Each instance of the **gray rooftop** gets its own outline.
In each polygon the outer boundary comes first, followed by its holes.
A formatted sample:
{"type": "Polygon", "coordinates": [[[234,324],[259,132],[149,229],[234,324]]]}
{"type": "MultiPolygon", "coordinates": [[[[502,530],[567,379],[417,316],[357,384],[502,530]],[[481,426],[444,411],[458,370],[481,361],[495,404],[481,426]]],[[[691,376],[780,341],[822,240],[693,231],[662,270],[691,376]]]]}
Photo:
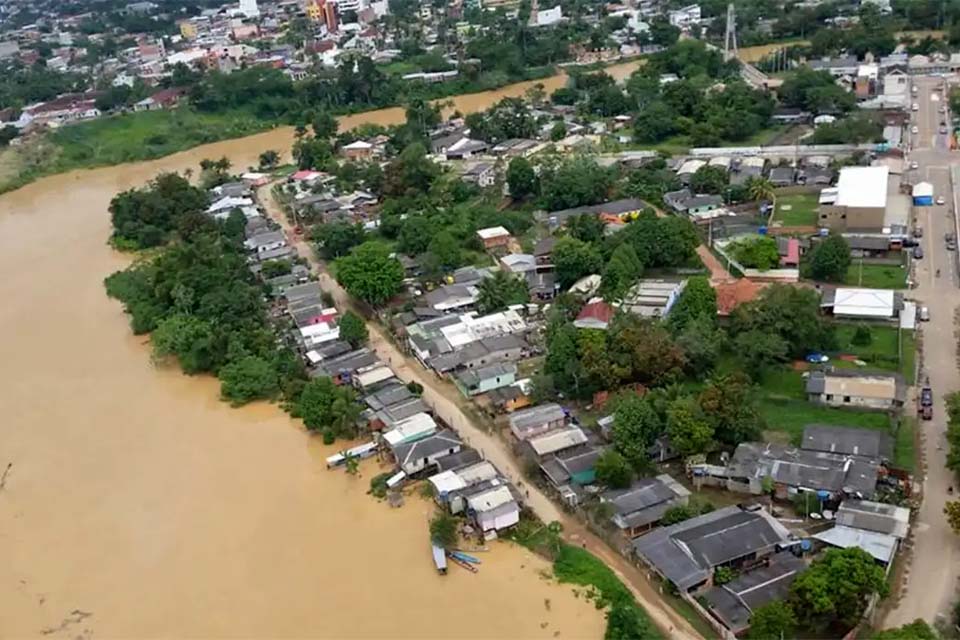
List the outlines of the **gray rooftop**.
{"type": "Polygon", "coordinates": [[[555,403],[549,403],[514,412],[509,419],[511,429],[522,431],[539,428],[545,424],[560,420],[564,420],[566,415],[562,407],[555,403]]]}
{"type": "Polygon", "coordinates": [[[451,430],[446,429],[416,441],[397,445],[394,449],[395,457],[401,466],[419,458],[426,458],[446,450],[459,447],[462,443],[457,434],[451,430]]]}
{"type": "Polygon", "coordinates": [[[902,539],[907,536],[909,529],[910,510],[905,507],[863,500],[844,500],[836,514],[836,524],[895,536],[902,539]]]}
{"type": "Polygon", "coordinates": [[[471,370],[464,371],[457,376],[461,383],[468,387],[472,387],[484,380],[505,375],[515,375],[517,370],[516,366],[510,363],[500,363],[471,370]]]}
{"type": "Polygon", "coordinates": [[[364,400],[368,407],[376,411],[405,401],[414,397],[412,392],[404,385],[400,384],[395,384],[384,388],[376,392],[365,397],[364,400]]]}
{"type": "Polygon", "coordinates": [[[762,551],[788,539],[789,535],[786,529],[764,511],[746,512],[735,506],[728,506],[668,527],[657,529],[633,541],[634,552],[676,585],[680,589],[685,591],[705,581],[715,566],[751,553],[762,551]]]}
{"type": "Polygon", "coordinates": [[[725,585],[712,587],[703,594],[708,604],[708,608],[734,633],[738,633],[749,627],[749,619],[754,611],[772,601],[785,599],[796,576],[806,568],[806,563],[789,552],[782,552],[773,556],[769,565],[741,575],[725,585]]]}
{"type": "Polygon", "coordinates": [[[890,434],[880,430],[864,429],[821,424],[805,425],[801,444],[802,448],[808,450],[889,459],[892,453],[892,440],[890,434]]]}

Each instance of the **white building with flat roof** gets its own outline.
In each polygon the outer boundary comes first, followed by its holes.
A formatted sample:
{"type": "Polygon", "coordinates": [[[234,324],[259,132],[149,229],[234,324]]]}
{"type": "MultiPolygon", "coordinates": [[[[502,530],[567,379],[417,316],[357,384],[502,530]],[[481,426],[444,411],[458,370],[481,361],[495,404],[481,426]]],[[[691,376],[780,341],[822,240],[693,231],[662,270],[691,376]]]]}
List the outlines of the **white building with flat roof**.
{"type": "Polygon", "coordinates": [[[842,168],[831,202],[826,202],[821,198],[819,226],[841,231],[880,231],[884,228],[888,198],[889,166],[859,166],[842,168]]]}

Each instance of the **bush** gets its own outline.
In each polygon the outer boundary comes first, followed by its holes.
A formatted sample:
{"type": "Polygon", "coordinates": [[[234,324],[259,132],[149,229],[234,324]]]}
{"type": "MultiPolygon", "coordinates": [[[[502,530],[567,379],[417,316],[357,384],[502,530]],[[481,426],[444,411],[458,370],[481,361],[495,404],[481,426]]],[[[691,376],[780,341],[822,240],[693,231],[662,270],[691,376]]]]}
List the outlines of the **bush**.
{"type": "Polygon", "coordinates": [[[857,346],[867,346],[871,344],[872,340],[872,333],[870,327],[864,324],[857,325],[857,327],[850,343],[857,346]]]}
{"type": "Polygon", "coordinates": [[[336,440],[336,435],[333,430],[328,428],[322,431],[322,437],[324,445],[332,445],[336,440]]]}
{"type": "Polygon", "coordinates": [[[387,480],[393,475],[389,472],[376,475],[370,480],[370,493],[377,498],[383,498],[386,496],[388,487],[387,484],[387,480]]]}

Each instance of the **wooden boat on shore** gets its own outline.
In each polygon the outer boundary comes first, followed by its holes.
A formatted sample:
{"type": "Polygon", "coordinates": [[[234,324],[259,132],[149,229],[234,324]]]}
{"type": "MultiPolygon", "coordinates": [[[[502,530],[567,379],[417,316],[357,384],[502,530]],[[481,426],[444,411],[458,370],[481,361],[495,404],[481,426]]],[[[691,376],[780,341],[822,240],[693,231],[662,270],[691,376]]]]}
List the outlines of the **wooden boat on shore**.
{"type": "Polygon", "coordinates": [[[433,543],[432,548],[432,554],[434,563],[439,574],[445,575],[447,571],[447,567],[446,554],[443,548],[433,543]]]}
{"type": "Polygon", "coordinates": [[[453,552],[448,551],[446,554],[449,559],[455,564],[473,573],[478,573],[478,568],[472,564],[453,555],[453,552]]]}

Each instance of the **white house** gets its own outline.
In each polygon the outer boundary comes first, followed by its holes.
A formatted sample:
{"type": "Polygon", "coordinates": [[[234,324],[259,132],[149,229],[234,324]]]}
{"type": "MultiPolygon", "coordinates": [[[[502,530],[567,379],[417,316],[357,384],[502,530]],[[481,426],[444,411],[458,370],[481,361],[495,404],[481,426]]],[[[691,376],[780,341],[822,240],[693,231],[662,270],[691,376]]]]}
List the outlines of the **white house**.
{"type": "Polygon", "coordinates": [[[474,495],[467,499],[468,508],[472,513],[477,525],[485,532],[498,531],[519,523],[520,508],[507,486],[499,486],[474,495]]]}
{"type": "Polygon", "coordinates": [[[419,440],[398,445],[393,449],[397,462],[405,473],[409,476],[422,472],[439,459],[445,456],[454,454],[460,451],[462,447],[462,443],[456,433],[450,430],[443,430],[419,440]]]}
{"type": "Polygon", "coordinates": [[[670,24],[681,29],[686,29],[693,25],[698,25],[701,21],[701,9],[699,5],[693,4],[681,8],[676,10],[669,11],[668,18],[670,24]]]}

